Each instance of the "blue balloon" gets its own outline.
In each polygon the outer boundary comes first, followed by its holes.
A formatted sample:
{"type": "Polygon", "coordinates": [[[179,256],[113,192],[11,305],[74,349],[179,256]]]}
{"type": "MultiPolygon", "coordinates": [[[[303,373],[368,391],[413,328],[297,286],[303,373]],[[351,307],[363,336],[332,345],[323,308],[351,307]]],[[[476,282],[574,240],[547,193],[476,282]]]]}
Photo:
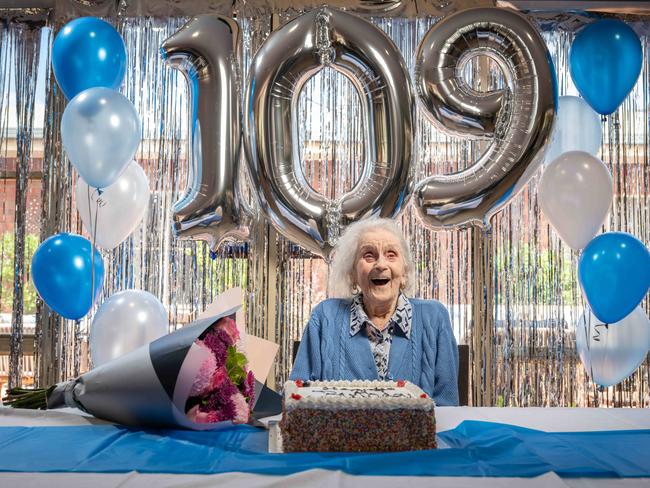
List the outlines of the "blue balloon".
{"type": "Polygon", "coordinates": [[[92,245],[88,240],[79,235],[64,233],[60,233],[50,237],[39,246],[32,259],[31,273],[36,289],[40,296],[48,306],[60,315],[66,318],[76,320],[86,315],[98,297],[103,285],[104,275],[104,267],[102,258],[98,251],[94,249],[94,264],[91,253],[92,245]],[[92,280],[94,279],[94,289],[91,297],[92,280]],[[94,265],[94,277],[92,271],[94,265]]]}
{"type": "Polygon", "coordinates": [[[612,18],[595,22],[582,29],[576,36],[571,46],[569,58],[571,75],[576,86],[580,93],[595,111],[606,116],[614,112],[633,88],[640,74],[642,63],[642,50],[640,40],[634,31],[624,22],[612,18]]]}
{"type": "Polygon", "coordinates": [[[100,19],[92,17],[82,17],[74,20],[65,25],[57,35],[54,41],[52,51],[52,63],[55,76],[60,87],[69,100],[85,89],[96,87],[104,87],[118,90],[124,78],[126,67],[126,51],[124,43],[120,35],[113,26],[100,19]]]}
{"type": "Polygon", "coordinates": [[[612,324],[621,320],[627,316],[638,306],[650,287],[650,253],[643,243],[633,236],[622,232],[609,232],[595,237],[584,249],[580,257],[578,267],[579,280],[586,298],[595,316],[604,323],[612,324]]]}

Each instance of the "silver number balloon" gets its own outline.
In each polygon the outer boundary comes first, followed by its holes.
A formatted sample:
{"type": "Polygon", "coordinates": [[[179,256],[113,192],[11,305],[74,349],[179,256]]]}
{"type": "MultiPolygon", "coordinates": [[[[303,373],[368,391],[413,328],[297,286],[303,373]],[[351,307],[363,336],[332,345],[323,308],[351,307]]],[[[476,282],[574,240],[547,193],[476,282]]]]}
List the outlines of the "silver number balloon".
{"type": "Polygon", "coordinates": [[[238,63],[240,56],[240,30],[236,22],[230,18],[214,15],[202,15],[192,19],[162,44],[161,51],[168,65],[182,71],[188,82],[189,104],[189,127],[191,151],[189,163],[189,183],[184,195],[175,205],[173,211],[175,236],[186,239],[206,240],[213,252],[223,240],[241,240],[248,237],[250,217],[241,199],[239,187],[239,170],[242,132],[239,100],[238,63]]]}
{"type": "Polygon", "coordinates": [[[254,58],[249,76],[246,100],[245,143],[253,180],[258,189],[262,208],[273,225],[288,238],[315,253],[327,258],[341,231],[348,223],[371,215],[394,216],[406,205],[411,188],[412,133],[414,102],[404,61],[398,49],[384,33],[368,22],[354,15],[326,7],[305,13],[271,34],[254,58]],[[301,88],[308,79],[327,66],[347,76],[357,89],[362,106],[365,150],[365,162],[361,177],[352,190],[338,199],[331,200],[313,190],[306,180],[300,165],[298,138],[297,103],[301,88]]]}
{"type": "Polygon", "coordinates": [[[443,19],[428,31],[418,47],[415,72],[418,97],[429,120],[442,130],[455,135],[492,140],[487,150],[473,166],[455,174],[431,176],[416,185],[414,202],[422,222],[433,227],[453,227],[467,225],[489,226],[489,219],[523,188],[542,161],[546,145],[551,133],[556,107],[557,91],[553,65],[543,40],[534,27],[525,17],[511,10],[499,8],[481,8],[462,11],[443,19]],[[466,62],[477,55],[486,55],[499,64],[507,83],[507,89],[489,92],[476,92],[464,81],[461,74],[466,62]]]}

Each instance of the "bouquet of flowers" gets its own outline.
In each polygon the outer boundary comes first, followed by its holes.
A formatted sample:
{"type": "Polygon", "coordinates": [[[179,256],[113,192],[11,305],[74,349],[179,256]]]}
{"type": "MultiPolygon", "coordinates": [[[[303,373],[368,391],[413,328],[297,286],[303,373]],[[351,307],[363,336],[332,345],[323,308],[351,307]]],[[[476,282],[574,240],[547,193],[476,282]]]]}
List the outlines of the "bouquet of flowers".
{"type": "Polygon", "coordinates": [[[16,389],[10,391],[3,403],[16,408],[39,408],[76,407],[97,417],[130,426],[183,427],[198,430],[212,429],[248,421],[256,396],[255,392],[263,387],[248,369],[236,317],[240,305],[207,319],[199,320],[100,366],[74,379],[40,390],[16,389]]]}
{"type": "Polygon", "coordinates": [[[197,347],[196,354],[201,355],[201,365],[193,382],[186,405],[186,412],[189,419],[197,423],[212,423],[229,420],[236,424],[248,422],[255,395],[255,380],[252,372],[246,369],[247,358],[243,353],[239,352],[236,346],[240,338],[235,321],[230,317],[224,317],[219,320],[214,327],[209,329],[194,343],[197,347]]]}

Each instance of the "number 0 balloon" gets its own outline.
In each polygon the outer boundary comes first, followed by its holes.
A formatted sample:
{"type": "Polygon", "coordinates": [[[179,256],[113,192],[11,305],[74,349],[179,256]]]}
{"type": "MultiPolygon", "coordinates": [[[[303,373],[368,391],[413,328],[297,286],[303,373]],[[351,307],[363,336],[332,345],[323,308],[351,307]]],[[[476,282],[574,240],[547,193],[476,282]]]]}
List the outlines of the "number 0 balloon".
{"type": "Polygon", "coordinates": [[[410,192],[410,170],[412,154],[413,102],[406,66],[398,49],[380,29],[358,17],[332,8],[321,8],[307,12],[271,34],[252,60],[246,99],[246,146],[254,184],[259,190],[263,210],[279,232],[313,252],[327,258],[341,231],[348,223],[371,215],[394,216],[402,209],[410,192]],[[332,200],[314,191],[305,179],[300,166],[298,147],[297,99],[305,81],[327,66],[347,76],[358,91],[363,113],[365,136],[365,162],[363,175],[352,190],[338,199],[332,200]]]}

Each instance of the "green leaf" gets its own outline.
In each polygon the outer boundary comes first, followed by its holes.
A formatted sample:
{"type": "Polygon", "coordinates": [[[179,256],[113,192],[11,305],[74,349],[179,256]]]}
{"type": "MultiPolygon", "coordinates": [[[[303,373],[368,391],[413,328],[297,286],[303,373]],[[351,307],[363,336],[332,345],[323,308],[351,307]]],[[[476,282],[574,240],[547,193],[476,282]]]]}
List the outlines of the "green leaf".
{"type": "Polygon", "coordinates": [[[245,355],[236,351],[235,347],[229,346],[227,351],[226,370],[231,381],[238,387],[242,385],[246,378],[246,374],[245,365],[248,363],[245,355]]]}

